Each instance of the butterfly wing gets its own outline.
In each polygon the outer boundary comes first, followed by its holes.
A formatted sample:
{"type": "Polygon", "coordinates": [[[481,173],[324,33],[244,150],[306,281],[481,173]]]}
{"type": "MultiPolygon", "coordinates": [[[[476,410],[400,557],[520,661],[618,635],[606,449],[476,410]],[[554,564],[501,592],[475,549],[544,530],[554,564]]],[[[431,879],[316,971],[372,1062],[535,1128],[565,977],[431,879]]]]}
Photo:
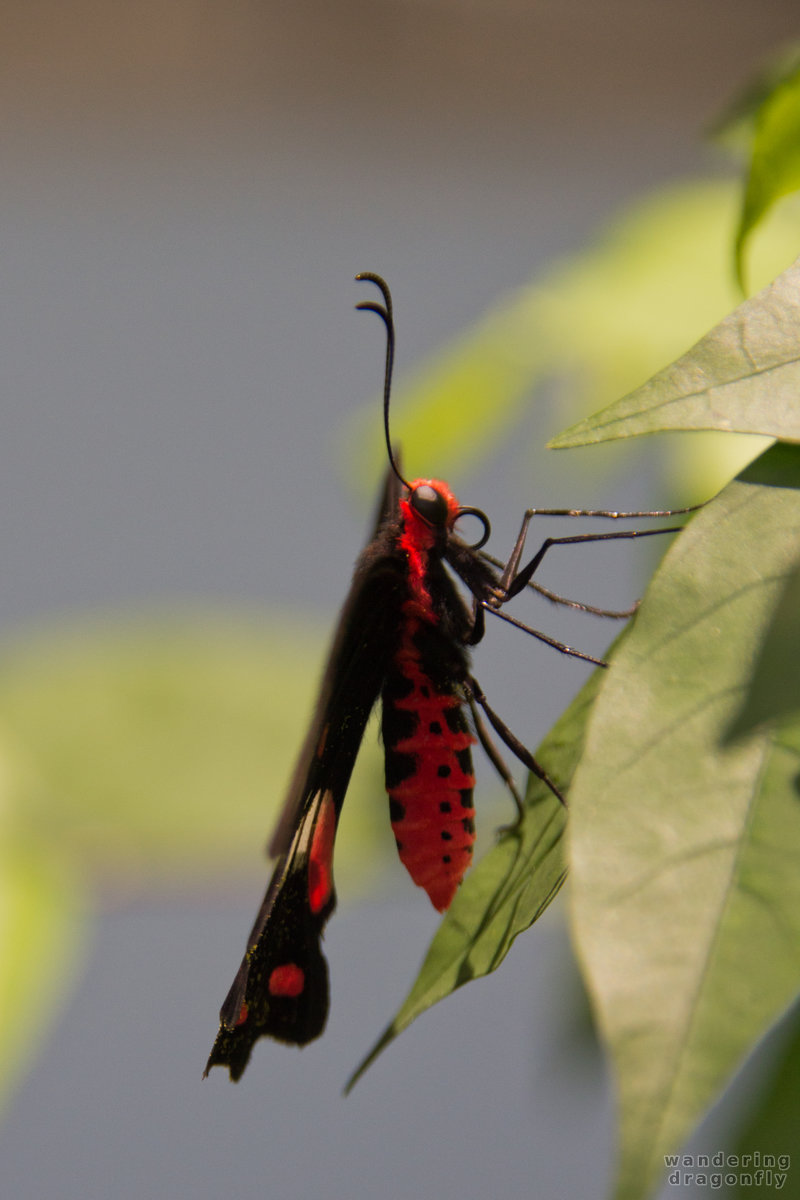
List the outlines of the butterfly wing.
{"type": "Polygon", "coordinates": [[[279,857],[249,939],[247,950],[220,1014],[220,1029],[204,1072],[216,1065],[227,1065],[232,1079],[237,1080],[245,1070],[254,1042],[263,1036],[302,1046],[322,1034],[328,1011],[328,969],[320,946],[324,926],[335,906],[332,862],[335,831],[366,723],[379,693],[397,640],[404,589],[403,559],[396,546],[396,531],[387,516],[391,497],[386,488],[376,533],[357,565],[351,590],[340,617],[312,725],[302,748],[284,808],[270,848],[279,857]]]}
{"type": "Polygon", "coordinates": [[[220,1028],[205,1069],[206,1075],[213,1065],[228,1065],[231,1080],[238,1080],[247,1066],[254,1042],[263,1035],[301,1046],[319,1035],[324,1027],[328,1004],[328,973],[320,942],[323,927],[335,904],[331,867],[332,843],[335,820],[331,792],[315,794],[303,815],[288,853],[278,862],[249,939],[247,951],[220,1012],[220,1028]]]}
{"type": "MultiPolygon", "coordinates": [[[[397,521],[400,484],[390,469],[385,477],[368,542],[355,568],[351,588],[341,612],[333,639],[312,720],[302,746],[282,810],[268,845],[269,855],[276,858],[288,850],[314,780],[323,785],[335,756],[320,754],[320,748],[330,735],[331,725],[354,729],[349,709],[363,709],[374,673],[365,668],[373,657],[383,677],[393,649],[400,618],[398,589],[402,588],[403,559],[396,553],[397,521]]],[[[369,713],[367,713],[352,751],[351,771],[369,713]]],[[[351,744],[345,732],[341,753],[344,757],[351,744]]],[[[371,712],[380,687],[379,683],[368,705],[371,712]]],[[[399,451],[395,448],[395,459],[399,462],[399,451]]]]}

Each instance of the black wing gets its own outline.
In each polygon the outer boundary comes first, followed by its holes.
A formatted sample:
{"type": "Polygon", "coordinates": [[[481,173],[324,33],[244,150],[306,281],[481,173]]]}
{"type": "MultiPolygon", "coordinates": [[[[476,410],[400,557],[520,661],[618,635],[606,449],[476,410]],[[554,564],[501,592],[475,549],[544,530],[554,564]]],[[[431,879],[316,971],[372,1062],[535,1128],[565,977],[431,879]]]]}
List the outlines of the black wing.
{"type": "Polygon", "coordinates": [[[362,668],[362,660],[368,666],[369,654],[378,654],[382,675],[385,671],[399,622],[399,605],[403,597],[392,599],[394,591],[402,587],[403,560],[395,550],[400,483],[390,469],[386,475],[368,542],[355,567],[352,585],[339,616],[313,716],[299,755],[282,810],[268,846],[269,856],[276,857],[288,851],[301,814],[308,803],[309,791],[315,780],[324,784],[328,768],[328,755],[321,762],[318,752],[322,740],[337,721],[348,727],[353,723],[347,712],[352,705],[369,706],[353,749],[350,771],[363,735],[363,730],[380,688],[380,681],[371,700],[365,698],[370,674],[362,668]]]}
{"type": "Polygon", "coordinates": [[[379,512],[377,532],[356,566],[353,583],[340,617],[313,718],[270,849],[279,858],[250,936],[245,956],[220,1013],[220,1029],[206,1066],[205,1075],[213,1065],[227,1065],[233,1081],[242,1076],[255,1041],[263,1036],[302,1046],[322,1034],[328,1012],[328,971],[321,947],[322,930],[335,905],[332,865],[335,830],[366,723],[380,691],[398,636],[401,606],[405,593],[403,555],[396,550],[397,532],[390,513],[396,512],[396,487],[387,483],[379,512]]]}

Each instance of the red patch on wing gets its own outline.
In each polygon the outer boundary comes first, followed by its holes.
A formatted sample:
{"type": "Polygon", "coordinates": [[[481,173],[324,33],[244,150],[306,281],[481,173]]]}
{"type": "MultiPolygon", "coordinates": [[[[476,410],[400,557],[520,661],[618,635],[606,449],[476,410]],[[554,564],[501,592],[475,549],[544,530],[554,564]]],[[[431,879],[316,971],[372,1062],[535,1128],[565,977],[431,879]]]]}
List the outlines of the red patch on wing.
{"type": "Polygon", "coordinates": [[[273,969],[269,977],[268,988],[269,994],[273,996],[280,996],[293,998],[298,996],[303,992],[305,985],[305,975],[302,969],[294,963],[287,963],[273,969]]]}
{"type": "Polygon", "coordinates": [[[329,901],[333,891],[333,851],[336,826],[336,817],[334,805],[329,793],[325,793],[322,798],[318,815],[315,825],[309,854],[308,869],[308,894],[309,906],[313,914],[319,913],[329,901]]]}

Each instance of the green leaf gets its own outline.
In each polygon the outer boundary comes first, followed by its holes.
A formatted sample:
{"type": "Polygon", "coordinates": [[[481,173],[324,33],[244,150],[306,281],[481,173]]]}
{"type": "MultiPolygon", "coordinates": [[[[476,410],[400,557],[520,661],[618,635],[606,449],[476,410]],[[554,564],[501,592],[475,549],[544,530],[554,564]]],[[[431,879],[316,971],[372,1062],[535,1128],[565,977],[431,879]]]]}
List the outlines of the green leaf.
{"type": "MultiPolygon", "coordinates": [[[[482,318],[425,363],[409,372],[402,370],[395,382],[392,403],[392,434],[402,446],[405,472],[412,477],[430,472],[434,463],[437,477],[446,478],[455,470],[484,460],[489,446],[499,443],[520,416],[529,391],[547,376],[551,352],[544,339],[528,336],[527,293],[516,293],[502,299],[482,318]]],[[[352,462],[382,464],[385,456],[382,427],[376,419],[377,409],[374,399],[345,426],[339,444],[347,480],[357,483],[365,496],[375,490],[377,473],[352,470],[352,462]]]]}
{"type": "MultiPolygon", "coordinates": [[[[402,444],[408,472],[448,477],[485,458],[538,405],[560,406],[562,424],[610,404],[677,357],[731,310],[739,298],[729,266],[740,192],[733,182],[705,181],[664,189],[639,200],[581,250],[540,269],[529,285],[500,296],[486,313],[423,365],[410,368],[402,351],[403,306],[397,296],[396,312],[400,336],[393,413],[393,434],[402,444]]],[[[671,469],[696,494],[706,495],[722,486],[765,446],[757,437],[730,439],[713,432],[676,446],[671,469]]],[[[765,282],[777,275],[797,253],[797,219],[780,205],[761,229],[750,254],[752,275],[765,282]]],[[[382,463],[381,430],[375,399],[347,427],[340,445],[349,478],[358,477],[369,488],[375,483],[350,470],[353,461],[382,463]]]]}
{"type": "MultiPolygon", "coordinates": [[[[562,837],[566,822],[566,812],[549,789],[539,780],[532,776],[522,822],[503,832],[498,842],[467,876],[434,937],[417,978],[398,1013],[348,1082],[348,1091],[379,1054],[422,1013],[467,982],[494,971],[504,959],[517,935],[536,921],[554,898],[566,877],[562,837]]],[[[537,750],[537,759],[562,786],[567,786],[582,748],[585,726],[603,671],[594,674],[537,750]]]]}
{"type": "Polygon", "coordinates": [[[593,416],[568,429],[548,444],[558,449],[668,430],[705,430],[757,434],[800,442],[800,259],[768,286],[738,307],[685,354],[634,391],[593,416]]]}
{"type": "Polygon", "coordinates": [[[746,697],[730,728],[728,739],[733,740],[764,724],[800,716],[800,559],[788,576],[782,595],[766,634],[746,697]]]}
{"type": "MultiPolygon", "coordinates": [[[[641,199],[581,251],[561,259],[539,272],[530,284],[501,296],[481,318],[421,366],[408,372],[400,350],[392,414],[394,434],[402,444],[410,474],[435,472],[445,478],[455,469],[485,459],[487,448],[506,439],[510,428],[525,417],[539,390],[559,377],[569,381],[557,396],[570,413],[588,412],[626,392],[681,351],[734,306],[737,297],[728,266],[738,193],[732,184],[703,182],[674,188],[641,199]]],[[[348,424],[343,441],[348,456],[357,455],[359,462],[382,462],[381,431],[374,399],[358,417],[356,430],[348,424]]],[[[785,263],[785,229],[775,232],[785,263]]],[[[398,302],[395,315],[402,335],[402,311],[398,302]]]]}
{"type": "Polygon", "coordinates": [[[621,1129],[617,1198],[631,1200],[649,1195],[658,1183],[666,1154],[674,1152],[757,1040],[800,990],[800,809],[797,786],[800,763],[800,723],[758,733],[731,747],[721,740],[747,688],[763,636],[800,550],[800,448],[780,444],[768,451],[695,518],[670,549],[605,680],[588,730],[586,750],[572,786],[570,831],[574,935],[598,1021],[615,1068],[621,1129]]]}
{"type": "Polygon", "coordinates": [[[800,188],[800,68],[795,64],[794,69],[785,74],[762,101],[757,110],[749,171],[735,243],[735,263],[737,274],[744,291],[744,253],[747,241],[752,231],[778,199],[800,188]]]}
{"type": "Polygon", "coordinates": [[[710,129],[710,136],[720,144],[740,154],[742,158],[751,151],[758,115],[764,104],[781,84],[794,76],[800,67],[800,43],[791,42],[783,46],[763,63],[726,105],[710,129]]]}
{"type": "Polygon", "coordinates": [[[753,1184],[739,1183],[734,1194],[743,1200],[758,1200],[766,1194],[777,1193],[776,1175],[780,1173],[789,1176],[780,1187],[780,1195],[796,1200],[800,1193],[800,1182],[792,1168],[800,1156],[800,1090],[797,1085],[800,1069],[800,1022],[795,1012],[779,1060],[772,1067],[771,1076],[758,1099],[757,1107],[749,1113],[747,1121],[739,1130],[732,1151],[739,1161],[734,1171],[739,1174],[749,1172],[753,1184]],[[773,1170],[771,1185],[757,1175],[759,1168],[773,1170]],[[774,1155],[773,1164],[764,1164],[767,1155],[774,1155]],[[761,1158],[755,1160],[756,1151],[761,1158]]]}
{"type": "MultiPolygon", "coordinates": [[[[78,861],[87,876],[124,891],[149,886],[185,887],[247,870],[263,874],[266,840],[284,794],[313,701],[325,642],[315,627],[298,619],[195,613],[88,622],[83,626],[34,636],[5,647],[0,672],[0,717],[10,745],[23,760],[36,765],[36,795],[17,814],[28,836],[37,844],[55,846],[78,861]]],[[[342,857],[357,871],[362,838],[348,813],[353,833],[343,840],[342,857]]]]}
{"type": "Polygon", "coordinates": [[[54,1019],[84,959],[84,896],[76,874],[64,856],[21,839],[6,829],[0,842],[0,1105],[4,1103],[29,1064],[32,1056],[43,1049],[54,1019]]]}
{"type": "MultiPolygon", "coordinates": [[[[128,894],[154,886],[184,889],[247,875],[266,880],[265,847],[311,707],[322,643],[314,627],[299,620],[198,613],[98,621],[5,644],[0,675],[0,1100],[10,1090],[45,1037],[80,963],[92,885],[128,894]]],[[[353,777],[345,818],[349,829],[337,850],[337,863],[352,889],[376,856],[364,850],[371,841],[371,806],[359,800],[359,792],[382,790],[367,754],[353,777]]]]}
{"type": "Polygon", "coordinates": [[[43,1050],[52,1026],[72,982],[77,978],[84,959],[85,919],[85,885],[67,850],[56,841],[35,836],[28,828],[32,812],[38,809],[43,799],[42,783],[34,762],[27,758],[4,725],[0,725],[0,1107],[6,1103],[33,1056],[43,1050]]]}

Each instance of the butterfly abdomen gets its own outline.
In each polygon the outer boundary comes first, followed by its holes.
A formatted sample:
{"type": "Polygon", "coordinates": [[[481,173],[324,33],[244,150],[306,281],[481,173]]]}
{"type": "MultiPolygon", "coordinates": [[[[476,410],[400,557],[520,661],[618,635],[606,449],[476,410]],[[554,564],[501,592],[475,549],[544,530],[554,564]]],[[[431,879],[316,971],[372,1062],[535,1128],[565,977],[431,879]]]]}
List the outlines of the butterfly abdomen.
{"type": "Polygon", "coordinates": [[[475,740],[469,732],[462,699],[455,679],[433,681],[439,675],[430,652],[436,638],[436,629],[414,614],[414,600],[404,606],[404,622],[399,645],[383,690],[383,735],[391,819],[400,858],[416,884],[424,888],[438,912],[447,909],[471,861],[474,839],[473,776],[470,746],[475,740]]]}

